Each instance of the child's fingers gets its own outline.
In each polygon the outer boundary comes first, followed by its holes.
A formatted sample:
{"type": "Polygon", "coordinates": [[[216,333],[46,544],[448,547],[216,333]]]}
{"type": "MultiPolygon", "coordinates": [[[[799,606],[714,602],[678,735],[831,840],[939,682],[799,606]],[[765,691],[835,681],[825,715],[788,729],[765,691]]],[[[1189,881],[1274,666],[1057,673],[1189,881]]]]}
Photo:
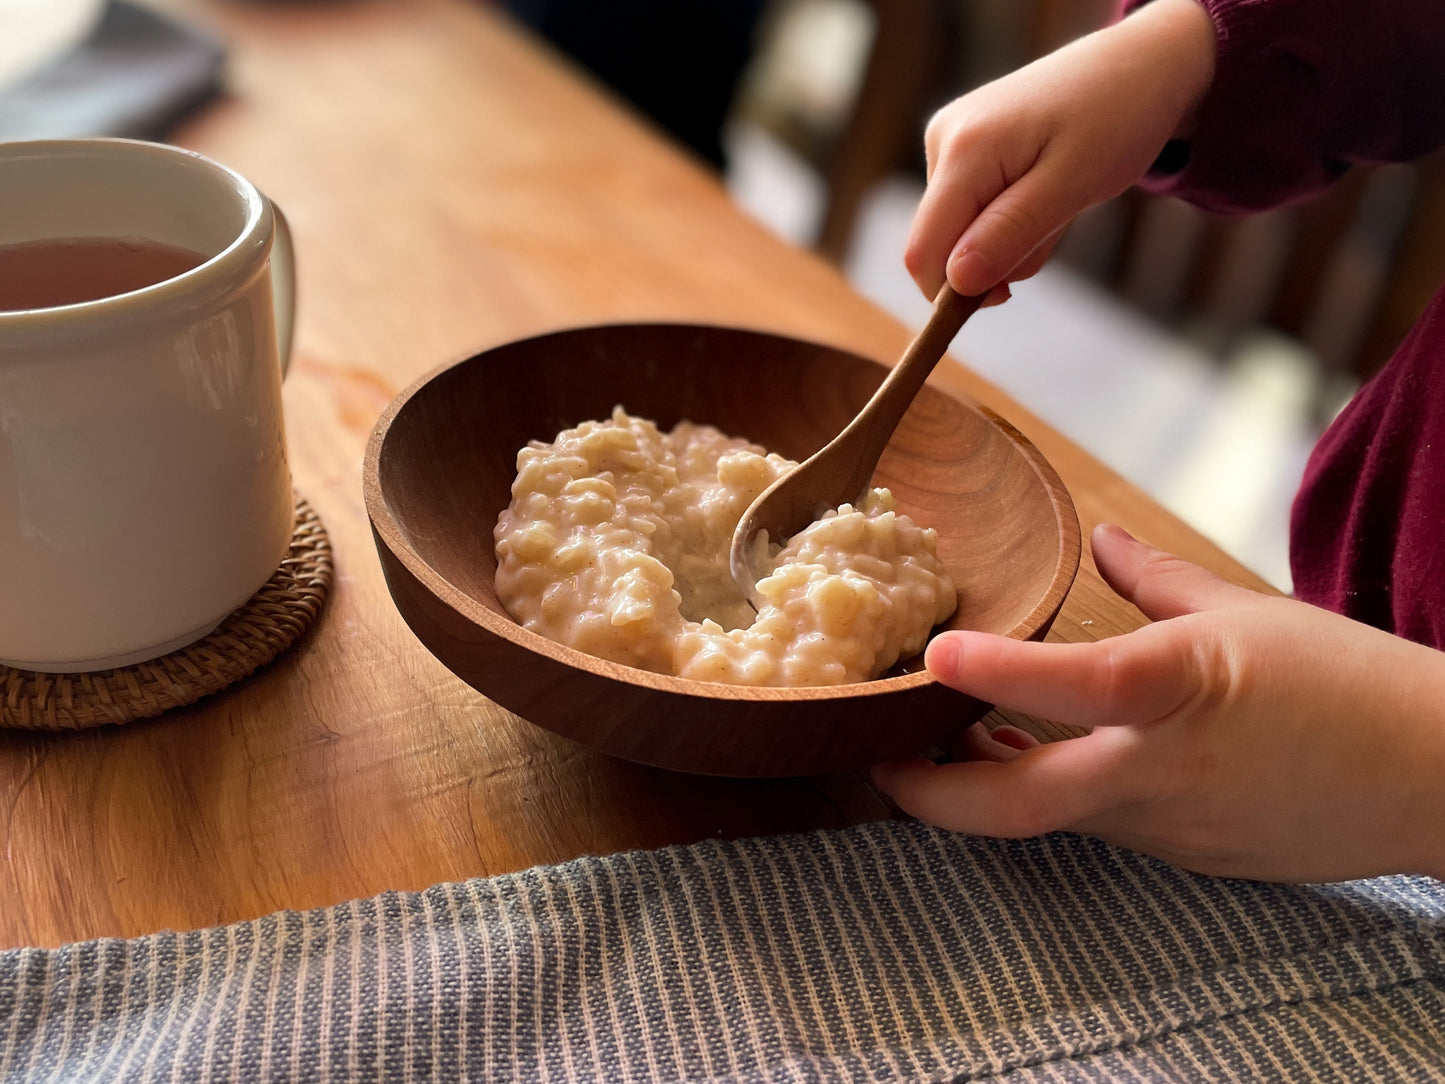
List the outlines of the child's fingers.
{"type": "Polygon", "coordinates": [[[1123,732],[1105,730],[1089,736],[1038,746],[1005,762],[960,762],[935,765],[923,758],[878,765],[873,768],[873,782],[905,812],[931,824],[951,830],[995,837],[1022,838],[1071,828],[1126,800],[1129,774],[1124,763],[1132,746],[1123,732]]]}
{"type": "Polygon", "coordinates": [[[1063,184],[1050,171],[1034,167],[985,203],[972,217],[948,256],[946,277],[955,290],[966,295],[977,294],[997,282],[1013,276],[1043,247],[1039,265],[1052,249],[1051,243],[1083,207],[1078,192],[1063,184]]]}
{"type": "Polygon", "coordinates": [[[1012,294],[1009,284],[1000,284],[992,289],[981,304],[981,308],[995,307],[1002,304],[1011,298],[1012,294]]]}
{"type": "Polygon", "coordinates": [[[1197,669],[1197,652],[1156,626],[1093,643],[1068,644],[1027,642],[981,632],[955,631],[942,633],[929,644],[925,657],[927,668],[942,683],[986,702],[1069,725],[1087,727],[1147,722],[1171,713],[1197,693],[1202,679],[1197,669]]]}
{"type": "Polygon", "coordinates": [[[1026,280],[1036,275],[1048,261],[1064,232],[1061,228],[1056,231],[1030,253],[1028,257],[1011,271],[1009,277],[1010,282],[1018,282],[1026,280]]]}
{"type": "Polygon", "coordinates": [[[1157,621],[1201,611],[1255,605],[1268,597],[1230,583],[1211,572],[1140,541],[1113,524],[1100,524],[1091,535],[1091,547],[1096,565],[1110,587],[1136,606],[1150,619],[1157,621]]]}
{"type": "Polygon", "coordinates": [[[989,735],[993,742],[1007,749],[1019,751],[1027,751],[1042,744],[1039,739],[1022,729],[1008,725],[1002,725],[991,731],[989,735]]]}
{"type": "MultiPolygon", "coordinates": [[[[1008,117],[1000,116],[996,106],[969,106],[966,99],[942,110],[928,128],[925,140],[930,160],[929,182],[916,214],[904,258],[906,268],[929,297],[935,296],[946,275],[957,291],[961,287],[952,263],[957,261],[956,245],[971,231],[982,212],[1024,181],[1039,159],[1043,149],[1026,134],[1027,127],[1008,117]]],[[[978,295],[1005,281],[1014,264],[1026,258],[1032,249],[1045,240],[1051,230],[1041,233],[1010,262],[981,276],[965,279],[969,296],[978,295]]]]}
{"type": "MultiPolygon", "coordinates": [[[[999,180],[996,175],[991,182],[977,172],[945,167],[934,177],[919,204],[904,255],[905,266],[925,296],[934,297],[944,281],[947,263],[953,247],[983,206],[996,195],[999,180]]],[[[979,286],[973,294],[980,294],[1000,282],[1001,278],[979,286]]]]}
{"type": "Polygon", "coordinates": [[[998,726],[991,731],[983,722],[977,722],[968,727],[951,742],[949,751],[953,759],[963,761],[980,760],[1004,762],[1015,758],[1021,753],[1037,746],[1041,743],[1027,732],[1008,725],[998,726]]]}
{"type": "Polygon", "coordinates": [[[1008,276],[1008,280],[992,288],[981,307],[986,308],[995,306],[1008,300],[1013,295],[1009,284],[1030,278],[1037,274],[1048,259],[1061,236],[1063,231],[1058,231],[1048,239],[1008,276]]]}

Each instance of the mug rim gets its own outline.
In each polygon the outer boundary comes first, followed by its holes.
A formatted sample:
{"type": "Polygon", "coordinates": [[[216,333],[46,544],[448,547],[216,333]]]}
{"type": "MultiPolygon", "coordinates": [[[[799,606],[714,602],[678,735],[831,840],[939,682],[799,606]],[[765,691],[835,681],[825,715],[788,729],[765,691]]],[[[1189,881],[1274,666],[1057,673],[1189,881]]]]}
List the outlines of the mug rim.
{"type": "Polygon", "coordinates": [[[166,143],[111,137],[0,141],[0,161],[29,158],[77,158],[115,154],[188,160],[225,182],[244,203],[244,220],[238,233],[220,250],[189,270],[137,289],[93,299],[43,308],[0,310],[0,333],[53,332],[62,328],[88,327],[96,322],[121,318],[151,319],[180,307],[197,308],[197,294],[204,296],[206,304],[225,297],[252,277],[269,255],[273,237],[271,205],[255,185],[233,169],[195,151],[166,143]]]}

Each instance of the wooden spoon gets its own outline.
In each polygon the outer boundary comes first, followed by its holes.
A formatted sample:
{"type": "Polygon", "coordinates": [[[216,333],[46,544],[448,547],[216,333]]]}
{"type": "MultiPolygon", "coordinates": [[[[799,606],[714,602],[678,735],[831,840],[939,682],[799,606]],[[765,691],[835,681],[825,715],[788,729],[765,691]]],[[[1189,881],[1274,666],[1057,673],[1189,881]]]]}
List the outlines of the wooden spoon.
{"type": "Polygon", "coordinates": [[[879,458],[897,426],[923,384],[968,317],[980,307],[985,296],[962,297],[945,283],[935,298],[932,315],[902,357],[858,414],[832,441],[766,489],[745,511],[732,536],[729,560],[732,578],[755,610],[762,604],[756,589],[755,563],[764,556],[769,539],[782,542],[838,505],[859,502],[866,491],[879,458]]]}

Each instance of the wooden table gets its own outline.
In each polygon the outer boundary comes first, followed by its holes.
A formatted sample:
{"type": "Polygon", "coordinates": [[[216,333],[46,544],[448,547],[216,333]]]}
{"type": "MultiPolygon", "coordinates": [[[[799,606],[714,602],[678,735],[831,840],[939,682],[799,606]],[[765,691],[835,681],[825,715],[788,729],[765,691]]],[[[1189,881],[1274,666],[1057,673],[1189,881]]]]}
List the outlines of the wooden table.
{"type": "MultiPolygon", "coordinates": [[[[433,660],[401,621],[385,589],[362,503],[360,470],[364,443],[377,416],[395,393],[423,372],[491,345],[572,324],[655,319],[729,323],[794,334],[892,360],[909,338],[904,327],[857,296],[831,266],[774,238],[732,206],[719,182],[479,3],[462,0],[373,0],[297,5],[169,0],[178,13],[216,28],[232,45],[231,94],[177,131],[174,138],[245,172],[286,209],[301,260],[298,350],[284,393],[294,480],[322,517],[335,547],[338,579],[317,627],[280,661],[209,701],[147,723],[70,734],[0,732],[0,947],[194,927],[634,847],[837,826],[887,815],[889,807],[856,775],[774,782],[680,777],[596,755],[537,729],[484,700],[433,660]]],[[[1072,489],[1085,530],[1104,517],[1248,584],[1258,581],[1139,492],[964,368],[945,364],[935,379],[995,407],[1038,443],[1072,489]]],[[[1087,558],[1053,635],[1071,641],[1135,628],[1142,619],[1103,585],[1087,558]]]]}

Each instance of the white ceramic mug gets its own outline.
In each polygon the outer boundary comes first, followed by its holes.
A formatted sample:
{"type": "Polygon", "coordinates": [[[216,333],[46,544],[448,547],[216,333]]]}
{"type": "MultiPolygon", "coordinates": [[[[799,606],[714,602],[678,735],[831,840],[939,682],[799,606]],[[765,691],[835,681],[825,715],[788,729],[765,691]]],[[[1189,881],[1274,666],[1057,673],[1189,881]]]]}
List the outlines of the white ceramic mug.
{"type": "Polygon", "coordinates": [[[211,160],[171,146],[123,140],[64,140],[0,144],[0,247],[58,238],[136,237],[197,252],[204,262],[172,278],[117,296],[48,308],[0,312],[0,664],[54,673],[99,670],[155,658],[202,638],[260,588],[279,567],[294,529],[294,506],[284,441],[281,389],[294,315],[294,269],[289,234],[278,210],[247,180],[211,160]]]}

